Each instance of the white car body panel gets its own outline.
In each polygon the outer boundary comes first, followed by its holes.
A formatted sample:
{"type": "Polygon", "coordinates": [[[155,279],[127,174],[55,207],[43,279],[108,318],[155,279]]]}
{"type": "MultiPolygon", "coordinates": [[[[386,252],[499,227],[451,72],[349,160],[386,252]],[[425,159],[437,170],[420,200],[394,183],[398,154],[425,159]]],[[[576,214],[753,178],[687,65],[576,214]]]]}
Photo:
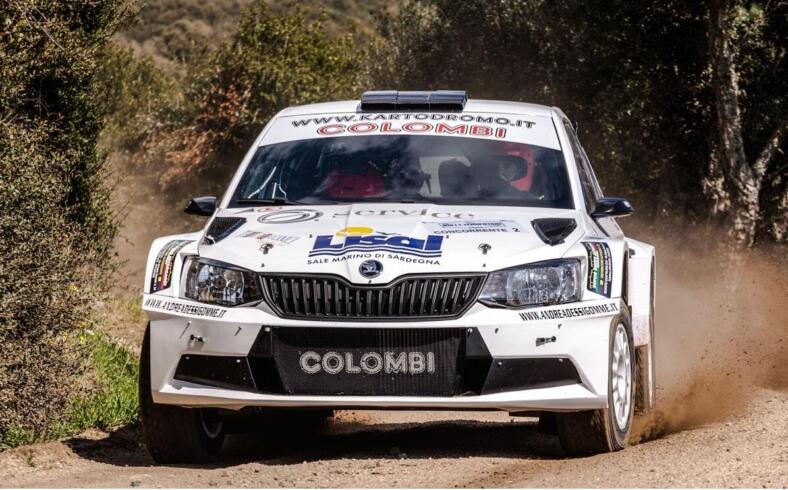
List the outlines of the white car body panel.
{"type": "MultiPolygon", "coordinates": [[[[151,244],[142,305],[149,318],[151,333],[151,389],[155,403],[236,409],[267,406],[373,407],[566,411],[603,408],[607,405],[609,331],[624,297],[631,311],[634,346],[653,350],[653,246],[625,237],[613,218],[592,219],[586,210],[572,151],[565,152],[575,209],[528,208],[507,206],[441,205],[418,203],[355,203],[349,204],[230,207],[231,195],[259,146],[285,141],[329,137],[338,133],[319,134],[317,129],[330,125],[349,137],[351,124],[374,124],[394,123],[387,129],[403,131],[404,120],[360,120],[359,101],[344,101],[290,108],[281,112],[264,128],[242,162],[217,210],[202,231],[159,238],[151,244]],[[173,379],[177,365],[184,355],[247,357],[262,329],[306,326],[332,328],[476,328],[494,359],[566,358],[576,366],[580,381],[576,384],[453,397],[320,395],[312,396],[259,393],[173,379]],[[423,321],[312,321],[280,317],[266,302],[226,308],[181,298],[183,264],[186,257],[195,256],[231,264],[260,274],[281,273],[332,274],[355,284],[384,285],[406,274],[483,273],[536,262],[562,258],[579,258],[584,279],[589,275],[591,247],[606,247],[611,266],[608,295],[585,288],[580,302],[545,307],[495,308],[477,302],[458,318],[423,321]],[[428,257],[383,247],[332,255],[317,244],[342,245],[341,232],[347,228],[423,240],[432,235],[442,238],[428,257]],[[558,245],[547,245],[535,232],[531,221],[540,218],[573,218],[578,226],[558,245]],[[213,218],[243,218],[247,221],[217,243],[204,237],[213,218]],[[360,275],[359,264],[369,258],[380,260],[385,266],[379,276],[369,279],[360,275]],[[331,118],[326,122],[292,125],[294,120],[331,118]],[[336,118],[348,116],[358,119],[337,122],[336,118]],[[540,344],[543,337],[555,340],[540,344]]],[[[558,109],[530,104],[469,100],[462,114],[472,119],[493,117],[490,136],[557,149],[569,148],[569,137],[563,127],[565,116],[558,109]],[[533,122],[530,128],[517,121],[533,122]]],[[[649,406],[654,404],[653,354],[648,357],[649,406]]],[[[440,119],[414,119],[410,122],[431,123],[433,135],[440,119]]],[[[456,125],[463,120],[442,121],[456,125]]]]}
{"type": "MultiPolygon", "coordinates": [[[[352,403],[344,396],[301,397],[257,394],[196,385],[172,379],[179,357],[189,354],[246,356],[263,325],[298,326],[305,322],[279,318],[261,308],[216,308],[226,313],[220,319],[187,313],[172,314],[172,305],[184,305],[205,309],[201,303],[154,294],[144,296],[143,303],[151,321],[151,342],[154,347],[151,359],[153,398],[158,403],[176,402],[179,395],[190,393],[187,406],[209,405],[230,408],[273,405],[282,406],[408,406],[408,401],[420,397],[354,397],[352,403]],[[205,343],[194,342],[191,336],[207,338],[205,343]],[[243,396],[242,402],[232,400],[235,395],[243,396]]],[[[606,402],[608,333],[613,314],[598,314],[568,321],[526,321],[515,311],[504,309],[491,309],[478,304],[459,319],[440,321],[440,328],[478,328],[494,358],[546,357],[565,356],[586,370],[579,370],[583,384],[571,389],[566,386],[490,396],[445,398],[425,400],[421,407],[492,408],[496,401],[506,402],[505,410],[546,409],[561,409],[561,403],[549,404],[549,397],[557,397],[565,403],[568,410],[602,408],[606,402]],[[539,346],[535,343],[536,338],[557,336],[557,341],[539,346]],[[537,401],[546,405],[536,407],[530,404],[537,401]],[[518,403],[518,397],[527,397],[518,403]]],[[[357,328],[370,327],[368,322],[321,322],[324,327],[357,328]]],[[[412,328],[418,325],[386,322],[375,322],[376,327],[412,328]]],[[[614,305],[614,301],[606,299],[584,302],[583,306],[614,305]]],[[[530,313],[561,310],[564,306],[531,309],[530,313]]]]}
{"type": "MultiPolygon", "coordinates": [[[[473,226],[485,222],[499,222],[507,228],[506,232],[487,233],[483,232],[444,234],[438,256],[419,261],[407,262],[419,258],[403,252],[398,259],[388,259],[394,252],[371,252],[372,258],[396,260],[402,265],[407,265],[407,273],[446,271],[460,272],[489,271],[530,262],[561,257],[581,235],[577,230],[563,244],[552,247],[544,243],[529,224],[532,219],[547,217],[576,217],[577,212],[573,210],[531,209],[524,211],[508,207],[482,206],[444,206],[417,204],[370,203],[347,205],[249,208],[242,210],[220,211],[217,216],[244,217],[247,221],[229,237],[214,245],[200,243],[199,256],[231,263],[260,272],[306,272],[339,274],[355,283],[369,282],[359,274],[358,267],[363,258],[348,260],[348,255],[334,259],[330,256],[309,257],[317,236],[333,236],[332,243],[342,242],[336,233],[349,228],[366,228],[382,233],[420,238],[440,232],[437,228],[440,224],[473,226]],[[270,218],[297,216],[300,213],[321,216],[304,222],[275,224],[259,222],[270,218]],[[483,255],[478,246],[487,242],[493,247],[483,255]],[[265,255],[260,250],[265,244],[272,245],[265,255]]],[[[404,269],[390,267],[383,270],[381,275],[371,280],[372,284],[385,284],[403,274],[404,269]]]]}

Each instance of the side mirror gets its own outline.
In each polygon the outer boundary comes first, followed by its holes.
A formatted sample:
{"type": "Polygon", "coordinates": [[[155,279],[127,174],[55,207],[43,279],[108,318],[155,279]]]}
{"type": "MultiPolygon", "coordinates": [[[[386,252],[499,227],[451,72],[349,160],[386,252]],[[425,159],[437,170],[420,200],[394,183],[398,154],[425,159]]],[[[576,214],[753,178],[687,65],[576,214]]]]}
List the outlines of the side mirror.
{"type": "Polygon", "coordinates": [[[633,211],[631,204],[625,198],[605,197],[598,200],[594,210],[590,215],[595,218],[608,217],[622,217],[630,215],[633,211]]]}
{"type": "Polygon", "coordinates": [[[216,209],[217,205],[217,201],[216,197],[210,196],[202,197],[192,198],[183,210],[186,214],[202,216],[212,216],[216,209]]]}

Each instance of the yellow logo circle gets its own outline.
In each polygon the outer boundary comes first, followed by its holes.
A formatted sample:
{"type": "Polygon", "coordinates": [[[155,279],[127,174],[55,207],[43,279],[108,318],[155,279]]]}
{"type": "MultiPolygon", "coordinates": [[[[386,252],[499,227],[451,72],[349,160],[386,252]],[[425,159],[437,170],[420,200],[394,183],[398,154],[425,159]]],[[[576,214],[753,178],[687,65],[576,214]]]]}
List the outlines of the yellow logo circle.
{"type": "Polygon", "coordinates": [[[336,232],[336,236],[344,237],[347,236],[356,236],[369,235],[374,233],[374,229],[369,227],[348,227],[336,232]]]}

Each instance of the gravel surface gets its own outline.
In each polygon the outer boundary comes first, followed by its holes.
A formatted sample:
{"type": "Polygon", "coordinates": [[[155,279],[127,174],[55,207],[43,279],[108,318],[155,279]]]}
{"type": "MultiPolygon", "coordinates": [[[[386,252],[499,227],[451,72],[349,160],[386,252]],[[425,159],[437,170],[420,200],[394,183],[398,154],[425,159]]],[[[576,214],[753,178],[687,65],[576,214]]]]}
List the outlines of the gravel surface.
{"type": "Polygon", "coordinates": [[[468,412],[342,412],[318,435],[293,437],[275,442],[276,451],[260,437],[236,437],[228,442],[227,458],[215,467],[155,466],[140,442],[136,429],[124,429],[111,433],[91,432],[62,441],[19,448],[0,454],[0,486],[73,487],[428,487],[649,487],[653,486],[770,487],[788,487],[788,391],[760,390],[741,414],[719,422],[660,436],[616,453],[576,459],[565,458],[555,438],[537,433],[535,419],[511,418],[505,414],[468,412]]]}

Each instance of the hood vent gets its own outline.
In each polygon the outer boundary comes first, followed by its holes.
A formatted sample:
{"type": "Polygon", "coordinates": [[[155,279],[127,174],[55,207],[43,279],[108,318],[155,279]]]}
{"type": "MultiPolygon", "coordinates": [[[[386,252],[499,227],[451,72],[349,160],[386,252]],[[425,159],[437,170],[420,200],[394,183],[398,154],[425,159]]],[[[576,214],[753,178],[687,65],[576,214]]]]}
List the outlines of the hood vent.
{"type": "Polygon", "coordinates": [[[532,220],[532,224],[538,236],[547,244],[554,246],[563,243],[565,239],[574,231],[577,225],[574,219],[568,218],[545,218],[532,220]]]}
{"type": "Polygon", "coordinates": [[[210,244],[214,244],[225,238],[245,223],[246,219],[244,218],[232,217],[215,217],[204,235],[203,243],[210,244]]]}

